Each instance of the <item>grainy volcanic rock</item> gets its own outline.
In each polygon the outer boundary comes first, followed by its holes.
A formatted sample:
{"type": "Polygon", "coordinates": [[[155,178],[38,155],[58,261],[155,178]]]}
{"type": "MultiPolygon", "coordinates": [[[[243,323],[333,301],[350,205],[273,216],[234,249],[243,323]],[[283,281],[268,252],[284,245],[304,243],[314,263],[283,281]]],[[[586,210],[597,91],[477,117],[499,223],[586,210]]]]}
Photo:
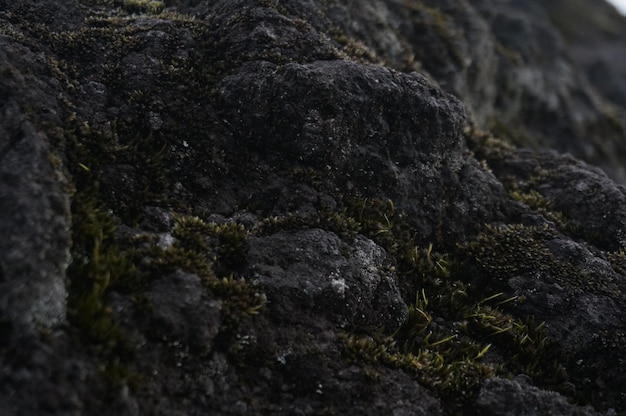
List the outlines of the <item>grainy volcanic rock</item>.
{"type": "Polygon", "coordinates": [[[444,226],[447,232],[460,234],[477,221],[481,222],[493,218],[500,184],[470,161],[464,159],[461,129],[465,118],[461,104],[451,96],[446,96],[416,73],[406,75],[380,67],[335,60],[314,62],[306,65],[295,64],[277,65],[262,61],[247,63],[223,80],[218,89],[224,102],[219,114],[231,127],[241,147],[253,150],[275,167],[307,166],[332,177],[335,185],[365,197],[391,199],[407,216],[421,240],[431,241],[443,216],[455,219],[444,226]],[[446,188],[453,192],[441,192],[446,188]]]}
{"type": "Polygon", "coordinates": [[[399,415],[606,415],[626,413],[626,193],[623,185],[626,130],[620,60],[612,67],[605,51],[623,51],[626,23],[610,6],[578,2],[381,0],[289,1],[0,0],[0,269],[0,415],[248,415],[388,414],[399,415]],[[573,26],[587,28],[589,39],[572,30],[573,26]]]}

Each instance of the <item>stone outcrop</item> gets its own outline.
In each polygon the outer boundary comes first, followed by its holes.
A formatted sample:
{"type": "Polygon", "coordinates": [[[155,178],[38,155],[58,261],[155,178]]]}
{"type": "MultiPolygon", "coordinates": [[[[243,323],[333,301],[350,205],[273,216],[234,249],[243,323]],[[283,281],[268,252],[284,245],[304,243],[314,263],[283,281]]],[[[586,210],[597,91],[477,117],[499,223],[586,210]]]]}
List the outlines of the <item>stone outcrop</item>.
{"type": "Polygon", "coordinates": [[[626,192],[623,183],[625,113],[619,81],[622,62],[612,67],[600,51],[615,50],[626,32],[626,22],[609,6],[567,2],[386,0],[364,1],[289,0],[147,1],[140,0],[0,1],[0,229],[5,237],[0,246],[0,413],[4,415],[276,414],[461,415],[547,414],[608,415],[626,411],[626,298],[626,192]],[[558,13],[568,6],[577,27],[589,27],[590,39],[583,39],[558,13]]]}

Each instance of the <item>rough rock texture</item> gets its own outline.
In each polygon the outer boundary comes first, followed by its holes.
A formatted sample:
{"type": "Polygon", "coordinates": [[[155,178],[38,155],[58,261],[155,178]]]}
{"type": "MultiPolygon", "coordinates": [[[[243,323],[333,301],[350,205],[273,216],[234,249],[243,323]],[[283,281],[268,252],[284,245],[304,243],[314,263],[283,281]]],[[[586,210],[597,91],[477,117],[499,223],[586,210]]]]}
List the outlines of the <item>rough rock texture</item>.
{"type": "Polygon", "coordinates": [[[54,161],[46,135],[42,130],[41,124],[60,122],[57,116],[58,104],[54,96],[54,89],[45,87],[45,82],[33,74],[42,69],[42,62],[27,50],[4,39],[0,51],[1,66],[0,93],[3,98],[0,107],[0,175],[2,186],[0,190],[0,210],[4,219],[0,224],[0,230],[5,237],[0,244],[0,310],[4,319],[22,331],[34,332],[37,326],[48,328],[56,327],[65,321],[66,303],[65,273],[69,262],[70,235],[69,228],[69,196],[63,193],[64,181],[54,161]],[[45,88],[45,93],[41,95],[28,90],[34,84],[45,88]],[[21,68],[29,67],[29,72],[23,73],[21,68]],[[38,108],[32,108],[36,99],[38,108]]]}
{"type": "Polygon", "coordinates": [[[387,327],[396,330],[407,318],[407,309],[392,275],[385,276],[384,270],[389,268],[391,264],[385,252],[372,241],[360,238],[355,239],[351,248],[345,247],[342,254],[342,241],[336,236],[318,229],[313,229],[292,234],[280,232],[264,238],[252,238],[249,242],[250,248],[248,260],[254,281],[273,301],[271,307],[276,318],[288,322],[298,317],[291,316],[293,309],[309,307],[322,317],[329,312],[328,318],[342,327],[374,328],[387,327]],[[292,304],[283,305],[287,298],[292,304]]]}
{"type": "Polygon", "coordinates": [[[593,9],[588,8],[591,3],[583,0],[567,3],[571,6],[563,10],[561,1],[546,3],[546,7],[550,14],[554,23],[563,35],[573,60],[582,67],[586,74],[590,83],[596,88],[598,92],[614,104],[626,108],[626,85],[623,78],[626,73],[626,60],[620,51],[626,36],[624,25],[626,17],[613,11],[612,6],[607,3],[598,2],[593,9]]]}
{"type": "Polygon", "coordinates": [[[275,167],[306,166],[320,171],[331,178],[335,186],[371,198],[389,198],[408,217],[421,241],[432,241],[442,217],[448,218],[446,230],[455,239],[461,238],[476,221],[483,222],[493,218],[499,189],[494,179],[479,171],[476,164],[463,160],[461,133],[465,114],[457,101],[443,95],[418,74],[399,74],[384,68],[335,60],[314,62],[307,65],[289,64],[279,66],[263,61],[244,64],[239,70],[226,77],[219,86],[222,102],[220,116],[229,124],[242,147],[259,152],[266,161],[275,167]]]}
{"type": "Polygon", "coordinates": [[[477,402],[478,409],[485,415],[529,416],[542,414],[561,415],[594,415],[598,413],[589,408],[578,408],[569,403],[561,396],[553,392],[543,391],[529,384],[522,375],[513,380],[499,379],[491,379],[487,380],[478,397],[477,402]]]}
{"type": "Polygon", "coordinates": [[[0,226],[4,238],[0,245],[0,415],[200,415],[293,414],[438,415],[606,415],[626,413],[626,191],[623,185],[626,129],[620,60],[613,67],[603,53],[621,50],[626,25],[612,8],[585,2],[378,0],[60,1],[0,0],[0,226]],[[571,29],[565,8],[575,26],[590,31],[588,38],[571,29]]]}
{"type": "Polygon", "coordinates": [[[559,1],[546,2],[475,0],[461,1],[356,1],[347,2],[329,2],[329,18],[347,33],[362,42],[382,61],[396,69],[426,71],[444,89],[460,97],[479,127],[491,129],[500,136],[520,146],[537,148],[548,147],[569,153],[601,166],[617,180],[624,182],[623,159],[626,150],[623,139],[625,132],[623,108],[614,108],[598,97],[598,90],[589,85],[595,82],[603,86],[599,90],[614,102],[622,89],[612,86],[620,82],[619,63],[605,78],[602,63],[612,69],[613,57],[622,57],[624,21],[610,6],[594,1],[563,2],[559,1]],[[577,68],[572,61],[572,56],[584,58],[584,52],[577,49],[588,40],[586,51],[596,51],[583,64],[589,75],[577,68]],[[604,39],[593,42],[606,25],[614,35],[610,43],[604,39]],[[570,47],[563,38],[570,34],[577,34],[570,47]],[[574,48],[571,57],[567,52],[574,48]],[[597,44],[607,45],[598,49],[597,44]]]}

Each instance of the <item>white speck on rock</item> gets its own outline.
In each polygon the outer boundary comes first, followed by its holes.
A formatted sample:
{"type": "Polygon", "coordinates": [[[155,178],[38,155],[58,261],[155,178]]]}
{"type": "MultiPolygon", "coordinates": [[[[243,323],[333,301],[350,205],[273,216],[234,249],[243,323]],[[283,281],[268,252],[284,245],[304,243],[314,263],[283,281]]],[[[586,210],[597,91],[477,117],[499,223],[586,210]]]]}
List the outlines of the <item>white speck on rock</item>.
{"type": "Polygon", "coordinates": [[[345,297],[345,292],[348,287],[346,283],[344,278],[340,277],[338,272],[332,272],[330,276],[331,278],[331,286],[335,292],[343,297],[345,297]]]}
{"type": "Polygon", "coordinates": [[[163,233],[159,234],[158,246],[163,250],[167,250],[168,248],[172,246],[175,241],[175,238],[169,233],[163,233]]]}

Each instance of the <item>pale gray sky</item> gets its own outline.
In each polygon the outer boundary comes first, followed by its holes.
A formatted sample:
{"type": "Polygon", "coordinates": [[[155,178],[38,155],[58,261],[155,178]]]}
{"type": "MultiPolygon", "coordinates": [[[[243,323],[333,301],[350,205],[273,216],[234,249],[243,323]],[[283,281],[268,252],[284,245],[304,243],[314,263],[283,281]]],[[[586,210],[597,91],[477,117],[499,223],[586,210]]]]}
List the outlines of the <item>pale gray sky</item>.
{"type": "Polygon", "coordinates": [[[621,13],[626,15],[626,0],[607,0],[611,3],[618,9],[621,13]]]}

